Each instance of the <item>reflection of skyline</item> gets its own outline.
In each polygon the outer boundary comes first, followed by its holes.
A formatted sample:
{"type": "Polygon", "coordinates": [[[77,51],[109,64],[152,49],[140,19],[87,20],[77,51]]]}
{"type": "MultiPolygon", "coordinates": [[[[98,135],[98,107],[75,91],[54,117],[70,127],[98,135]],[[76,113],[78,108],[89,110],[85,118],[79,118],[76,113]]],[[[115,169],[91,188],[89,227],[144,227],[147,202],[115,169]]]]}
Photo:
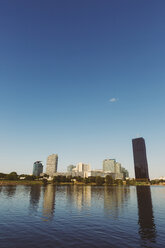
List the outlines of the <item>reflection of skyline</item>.
{"type": "Polygon", "coordinates": [[[0,194],[2,191],[3,186],[1,184],[0,186],[0,194]]]}
{"type": "Polygon", "coordinates": [[[80,209],[84,206],[89,207],[91,206],[91,186],[81,186],[74,185],[70,187],[68,187],[67,192],[67,196],[69,203],[70,204],[74,204],[76,205],[78,209],[80,209]]]}
{"type": "Polygon", "coordinates": [[[37,210],[39,203],[41,192],[41,186],[39,185],[33,185],[35,186],[31,186],[30,193],[30,207],[35,211],[37,210]]]}
{"type": "Polygon", "coordinates": [[[106,186],[104,189],[104,210],[106,214],[112,217],[117,218],[119,214],[119,210],[120,212],[122,208],[125,201],[128,201],[128,199],[130,195],[130,188],[128,187],[110,187],[106,186]]]}
{"type": "Polygon", "coordinates": [[[4,194],[8,196],[9,197],[13,197],[15,195],[16,191],[16,186],[14,185],[8,185],[4,187],[3,186],[3,190],[4,194]]]}
{"type": "Polygon", "coordinates": [[[49,184],[44,188],[43,205],[43,216],[47,218],[47,219],[51,219],[52,218],[54,214],[55,204],[55,196],[56,186],[54,186],[49,184]]]}
{"type": "Polygon", "coordinates": [[[91,203],[92,199],[97,201],[97,205],[101,204],[102,207],[102,201],[104,201],[104,210],[106,214],[111,215],[115,218],[117,218],[119,213],[119,212],[122,208],[123,203],[128,200],[130,193],[130,188],[128,187],[96,187],[75,185],[67,188],[67,197],[69,205],[71,206],[75,205],[78,209],[82,209],[84,207],[91,207],[91,203]]]}
{"type": "Polygon", "coordinates": [[[142,240],[146,242],[147,241],[149,241],[155,243],[156,235],[156,227],[154,223],[154,218],[153,211],[151,194],[150,187],[148,186],[138,186],[136,187],[137,193],[138,211],[139,217],[139,233],[142,240]]]}

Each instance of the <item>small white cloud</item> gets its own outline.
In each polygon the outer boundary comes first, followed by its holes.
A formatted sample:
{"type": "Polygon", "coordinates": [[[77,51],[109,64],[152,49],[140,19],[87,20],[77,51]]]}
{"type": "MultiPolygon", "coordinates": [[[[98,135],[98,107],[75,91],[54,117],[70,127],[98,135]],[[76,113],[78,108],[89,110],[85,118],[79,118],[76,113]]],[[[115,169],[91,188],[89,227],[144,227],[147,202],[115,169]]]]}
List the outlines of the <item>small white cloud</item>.
{"type": "Polygon", "coordinates": [[[108,101],[113,102],[115,102],[119,100],[116,98],[112,98],[108,101]]]}

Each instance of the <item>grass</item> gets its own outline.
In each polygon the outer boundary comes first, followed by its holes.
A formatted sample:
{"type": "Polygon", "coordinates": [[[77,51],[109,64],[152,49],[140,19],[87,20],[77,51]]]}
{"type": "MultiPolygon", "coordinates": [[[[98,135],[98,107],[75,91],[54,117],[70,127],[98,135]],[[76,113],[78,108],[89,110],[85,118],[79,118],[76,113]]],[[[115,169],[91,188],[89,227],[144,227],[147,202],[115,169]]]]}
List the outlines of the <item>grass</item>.
{"type": "Polygon", "coordinates": [[[0,180],[0,185],[42,185],[43,184],[42,181],[27,180],[0,180]]]}

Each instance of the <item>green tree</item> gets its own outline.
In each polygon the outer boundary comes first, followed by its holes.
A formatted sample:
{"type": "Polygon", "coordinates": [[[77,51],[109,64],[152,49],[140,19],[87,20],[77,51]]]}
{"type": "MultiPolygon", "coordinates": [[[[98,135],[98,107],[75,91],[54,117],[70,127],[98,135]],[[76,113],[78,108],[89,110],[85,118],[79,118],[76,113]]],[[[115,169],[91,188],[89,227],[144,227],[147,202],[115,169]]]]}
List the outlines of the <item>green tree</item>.
{"type": "Polygon", "coordinates": [[[26,175],[25,180],[32,181],[30,180],[35,180],[37,177],[33,175],[26,175]]]}
{"type": "Polygon", "coordinates": [[[71,182],[72,177],[71,176],[67,177],[62,175],[57,175],[59,176],[54,176],[53,181],[55,183],[67,182],[71,182]]]}
{"type": "Polygon", "coordinates": [[[5,179],[7,176],[7,174],[1,173],[0,174],[0,179],[5,179]]]}
{"type": "Polygon", "coordinates": [[[90,176],[89,178],[88,176],[89,183],[95,183],[96,181],[96,177],[92,176],[90,176]]]}
{"type": "Polygon", "coordinates": [[[84,178],[84,183],[87,184],[89,183],[89,179],[88,178],[84,178]]]}
{"type": "Polygon", "coordinates": [[[126,180],[126,185],[136,185],[136,183],[135,179],[130,179],[132,180],[127,179],[129,180],[126,180]]]}
{"type": "Polygon", "coordinates": [[[126,180],[126,185],[130,186],[128,185],[130,185],[130,180],[126,180]]]}
{"type": "Polygon", "coordinates": [[[68,176],[67,178],[67,182],[71,182],[72,176],[68,176]]]}
{"type": "Polygon", "coordinates": [[[45,172],[43,177],[45,177],[49,178],[49,174],[48,176],[45,172]]]}
{"type": "Polygon", "coordinates": [[[115,182],[116,185],[123,185],[123,181],[120,179],[116,179],[115,182]]]}
{"type": "Polygon", "coordinates": [[[114,183],[114,179],[111,177],[113,176],[107,175],[105,179],[106,186],[107,185],[113,185],[114,183]]]}
{"type": "Polygon", "coordinates": [[[55,183],[60,183],[61,181],[61,177],[59,176],[54,176],[53,181],[55,183]]]}
{"type": "Polygon", "coordinates": [[[45,177],[42,181],[44,185],[47,185],[48,181],[45,177]]]}
{"type": "Polygon", "coordinates": [[[96,185],[100,186],[104,184],[104,178],[103,177],[97,176],[96,179],[96,185]]]}
{"type": "Polygon", "coordinates": [[[18,176],[16,172],[11,172],[11,173],[7,175],[7,179],[10,180],[17,180],[18,178],[18,176]]]}
{"type": "Polygon", "coordinates": [[[77,180],[75,181],[82,182],[83,182],[83,178],[79,176],[75,176],[77,177],[73,177],[77,180]]]}

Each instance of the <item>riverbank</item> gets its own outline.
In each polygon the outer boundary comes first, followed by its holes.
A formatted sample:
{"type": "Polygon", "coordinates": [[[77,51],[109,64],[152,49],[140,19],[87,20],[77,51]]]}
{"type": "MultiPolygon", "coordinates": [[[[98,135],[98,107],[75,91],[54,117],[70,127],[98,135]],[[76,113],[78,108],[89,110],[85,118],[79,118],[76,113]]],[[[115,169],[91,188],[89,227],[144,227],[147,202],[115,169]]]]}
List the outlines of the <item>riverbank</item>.
{"type": "MultiPolygon", "coordinates": [[[[53,182],[49,181],[46,183],[45,183],[41,180],[0,180],[0,186],[9,185],[42,185],[46,184],[59,185],[75,185],[98,186],[97,184],[93,182],[94,183],[77,182],[53,182]]],[[[125,180],[124,182],[123,180],[123,184],[119,184],[107,185],[105,183],[101,186],[147,186],[156,185],[165,186],[165,183],[156,184],[152,184],[144,182],[137,182],[133,184],[126,184],[125,180]]]]}
{"type": "Polygon", "coordinates": [[[38,181],[24,180],[16,180],[18,181],[12,180],[0,180],[0,186],[9,185],[43,185],[43,182],[42,181],[38,181]]]}

